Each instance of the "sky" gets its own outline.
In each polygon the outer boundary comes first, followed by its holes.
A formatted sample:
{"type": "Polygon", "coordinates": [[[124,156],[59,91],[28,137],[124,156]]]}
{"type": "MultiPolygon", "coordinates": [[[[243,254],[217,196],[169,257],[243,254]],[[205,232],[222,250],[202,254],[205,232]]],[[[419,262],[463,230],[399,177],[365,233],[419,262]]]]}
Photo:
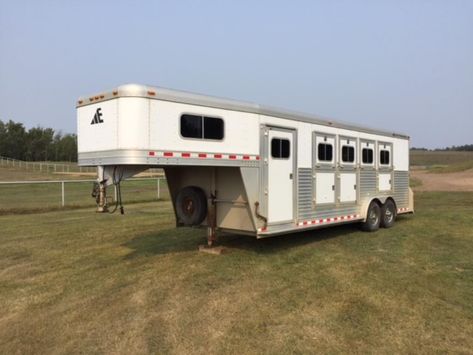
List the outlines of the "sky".
{"type": "Polygon", "coordinates": [[[413,147],[435,148],[473,143],[473,0],[391,0],[233,1],[119,1],[46,1],[0,0],[0,119],[23,122],[27,128],[35,126],[50,127],[65,133],[76,133],[76,105],[77,97],[108,90],[125,83],[140,83],[259,103],[323,116],[347,122],[409,134],[413,147]]]}

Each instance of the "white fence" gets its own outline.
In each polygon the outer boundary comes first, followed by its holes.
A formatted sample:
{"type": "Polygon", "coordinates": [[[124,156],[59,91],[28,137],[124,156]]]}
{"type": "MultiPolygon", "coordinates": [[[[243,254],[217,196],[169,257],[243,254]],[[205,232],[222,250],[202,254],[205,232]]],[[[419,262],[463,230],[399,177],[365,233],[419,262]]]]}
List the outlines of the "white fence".
{"type": "MultiPolygon", "coordinates": [[[[86,167],[78,166],[77,163],[67,163],[45,162],[24,161],[1,156],[0,157],[0,167],[8,167],[19,168],[27,170],[43,172],[48,173],[96,173],[97,169],[96,167],[86,167]]],[[[150,168],[147,172],[154,174],[162,173],[162,169],[150,168]]]]}
{"type": "MultiPolygon", "coordinates": [[[[95,201],[91,196],[93,184],[96,180],[88,179],[86,180],[59,180],[37,181],[0,181],[0,212],[20,210],[30,210],[67,207],[68,206],[91,206],[95,205],[95,201]]],[[[166,181],[164,177],[158,177],[154,178],[133,178],[125,180],[121,184],[122,197],[125,204],[128,202],[151,201],[168,199],[169,195],[166,181]]],[[[113,185],[108,188],[109,203],[117,201],[117,192],[113,185]]]]}
{"type": "Polygon", "coordinates": [[[66,163],[44,162],[23,161],[6,157],[0,156],[0,166],[9,167],[13,167],[20,168],[28,170],[44,172],[65,173],[77,172],[80,173],[92,173],[96,172],[96,167],[81,167],[74,163],[66,163]]]}

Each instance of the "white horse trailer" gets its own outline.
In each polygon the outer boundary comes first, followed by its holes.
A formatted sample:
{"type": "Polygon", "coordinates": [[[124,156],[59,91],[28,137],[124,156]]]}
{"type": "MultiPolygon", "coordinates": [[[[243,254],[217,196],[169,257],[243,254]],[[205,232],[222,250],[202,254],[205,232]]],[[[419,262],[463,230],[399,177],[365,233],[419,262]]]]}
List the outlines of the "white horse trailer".
{"type": "Polygon", "coordinates": [[[106,187],[151,167],[164,168],[178,226],[208,226],[209,244],[215,239],[215,230],[252,235],[258,238],[353,222],[361,222],[364,229],[369,231],[392,226],[397,214],[413,213],[413,194],[409,187],[409,136],[323,119],[318,117],[236,101],[141,85],[127,84],[106,92],[80,98],[77,103],[78,117],[78,157],[80,166],[98,166],[98,207],[101,212],[107,208],[106,187]]]}

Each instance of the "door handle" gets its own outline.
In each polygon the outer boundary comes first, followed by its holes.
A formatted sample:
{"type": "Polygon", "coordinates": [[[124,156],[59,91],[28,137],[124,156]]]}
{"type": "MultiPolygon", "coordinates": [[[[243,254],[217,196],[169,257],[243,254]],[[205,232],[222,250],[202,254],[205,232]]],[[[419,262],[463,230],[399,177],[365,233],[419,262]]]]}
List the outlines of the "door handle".
{"type": "Polygon", "coordinates": [[[290,173],[289,175],[289,179],[292,180],[293,178],[293,173],[290,173]]]}

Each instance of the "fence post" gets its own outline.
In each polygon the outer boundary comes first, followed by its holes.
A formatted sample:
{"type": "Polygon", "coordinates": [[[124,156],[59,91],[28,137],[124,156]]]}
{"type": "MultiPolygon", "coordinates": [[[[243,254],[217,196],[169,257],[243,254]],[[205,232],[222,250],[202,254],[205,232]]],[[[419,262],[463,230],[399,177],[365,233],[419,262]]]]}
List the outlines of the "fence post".
{"type": "Polygon", "coordinates": [[[64,181],[61,181],[61,185],[62,197],[62,207],[66,206],[65,205],[65,185],[64,181]]]}
{"type": "Polygon", "coordinates": [[[160,179],[158,176],[157,181],[157,197],[159,201],[160,199],[160,179]]]}

